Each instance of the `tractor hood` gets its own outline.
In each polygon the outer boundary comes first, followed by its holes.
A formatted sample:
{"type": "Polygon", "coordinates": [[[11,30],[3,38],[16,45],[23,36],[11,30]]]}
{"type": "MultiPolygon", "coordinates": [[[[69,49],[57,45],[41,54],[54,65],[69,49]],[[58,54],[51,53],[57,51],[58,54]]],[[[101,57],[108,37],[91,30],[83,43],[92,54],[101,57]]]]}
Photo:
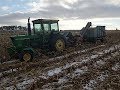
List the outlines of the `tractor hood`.
{"type": "Polygon", "coordinates": [[[14,36],[10,37],[12,41],[22,40],[29,39],[28,35],[20,35],[18,36],[14,36]]]}
{"type": "Polygon", "coordinates": [[[17,40],[26,40],[36,38],[40,36],[34,34],[32,35],[19,35],[15,36],[17,35],[13,36],[10,37],[12,41],[17,40]]]}
{"type": "Polygon", "coordinates": [[[25,35],[21,35],[17,36],[14,36],[10,37],[12,41],[13,45],[13,46],[18,47],[25,47],[29,46],[30,42],[30,39],[34,37],[34,35],[29,35],[31,36],[25,35]]]}

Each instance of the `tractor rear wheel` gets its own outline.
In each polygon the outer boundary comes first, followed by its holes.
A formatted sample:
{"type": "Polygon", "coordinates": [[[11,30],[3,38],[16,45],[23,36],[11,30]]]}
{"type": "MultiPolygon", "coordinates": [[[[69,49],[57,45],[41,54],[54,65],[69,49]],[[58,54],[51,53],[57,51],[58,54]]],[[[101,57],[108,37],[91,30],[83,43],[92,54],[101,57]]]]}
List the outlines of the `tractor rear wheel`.
{"type": "Polygon", "coordinates": [[[52,50],[53,49],[56,51],[62,52],[65,48],[65,42],[64,38],[61,37],[63,36],[58,36],[60,35],[53,37],[51,41],[52,50]]]}
{"type": "Polygon", "coordinates": [[[32,53],[28,51],[25,51],[21,53],[20,52],[19,57],[20,61],[24,61],[27,62],[32,61],[33,57],[32,53]]]}
{"type": "Polygon", "coordinates": [[[55,49],[58,51],[63,51],[65,48],[65,44],[64,40],[60,39],[58,39],[55,44],[55,49]]]}

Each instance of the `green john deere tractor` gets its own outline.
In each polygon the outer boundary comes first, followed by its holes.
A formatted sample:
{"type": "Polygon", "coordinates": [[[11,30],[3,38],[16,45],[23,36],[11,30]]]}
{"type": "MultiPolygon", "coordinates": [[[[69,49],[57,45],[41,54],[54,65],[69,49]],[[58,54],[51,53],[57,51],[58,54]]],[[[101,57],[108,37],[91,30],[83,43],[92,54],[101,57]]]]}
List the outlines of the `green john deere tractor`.
{"type": "Polygon", "coordinates": [[[28,20],[28,35],[24,35],[14,36],[10,37],[12,41],[13,45],[13,47],[8,48],[8,52],[11,57],[16,56],[22,61],[32,61],[34,56],[35,56],[35,48],[39,48],[43,50],[48,49],[52,51],[57,51],[61,52],[65,49],[66,45],[68,45],[69,42],[70,44],[72,39],[69,39],[73,36],[72,35],[71,33],[62,33],[59,31],[59,27],[58,22],[60,20],[53,20],[43,19],[39,19],[32,21],[33,23],[33,31],[31,31],[30,22],[29,23],[30,17],[28,20]]]}

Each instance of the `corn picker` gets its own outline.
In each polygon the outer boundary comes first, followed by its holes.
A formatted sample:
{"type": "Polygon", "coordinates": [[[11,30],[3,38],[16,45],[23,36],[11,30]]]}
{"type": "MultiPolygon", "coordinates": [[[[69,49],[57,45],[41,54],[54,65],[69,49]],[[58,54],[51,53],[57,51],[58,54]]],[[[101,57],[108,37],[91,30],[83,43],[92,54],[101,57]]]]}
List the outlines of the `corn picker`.
{"type": "MultiPolygon", "coordinates": [[[[89,41],[91,40],[89,34],[91,33],[89,29],[90,29],[91,24],[90,22],[82,29],[80,34],[77,36],[73,36],[71,32],[63,32],[59,31],[59,27],[58,22],[59,20],[40,19],[39,19],[32,21],[33,23],[33,31],[31,30],[30,19],[29,17],[28,22],[28,33],[27,35],[23,35],[15,36],[10,37],[12,41],[13,45],[12,47],[8,48],[9,55],[12,57],[16,56],[18,57],[20,61],[32,61],[36,53],[35,49],[39,48],[43,50],[45,50],[61,52],[67,47],[72,46],[70,45],[74,45],[78,42],[77,41],[81,42],[81,38],[89,41]]],[[[102,30],[97,30],[103,32],[103,34],[99,34],[102,40],[105,35],[104,33],[105,29],[103,31],[104,26],[102,29],[102,30]]],[[[98,37],[93,38],[94,34],[92,37],[93,40],[97,40],[98,37]]],[[[91,36],[93,34],[92,32],[91,36]]],[[[94,31],[93,29],[92,31],[94,31]]]]}

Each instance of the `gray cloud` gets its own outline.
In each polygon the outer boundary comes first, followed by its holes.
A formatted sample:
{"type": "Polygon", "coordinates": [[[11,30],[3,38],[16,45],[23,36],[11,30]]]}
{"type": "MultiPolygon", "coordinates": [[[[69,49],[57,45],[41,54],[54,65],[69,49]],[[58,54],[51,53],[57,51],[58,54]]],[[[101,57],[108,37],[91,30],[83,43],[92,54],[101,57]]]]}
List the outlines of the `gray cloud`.
{"type": "Polygon", "coordinates": [[[48,0],[45,2],[50,4],[46,7],[43,7],[43,9],[41,12],[41,8],[39,11],[35,12],[24,12],[20,13],[20,12],[13,13],[6,15],[0,16],[0,24],[3,25],[5,24],[12,25],[18,24],[16,25],[22,24],[19,21],[19,20],[26,19],[29,17],[36,18],[56,18],[73,19],[75,18],[80,19],[84,19],[101,18],[115,18],[120,17],[120,6],[116,4],[112,4],[108,1],[110,0],[78,0],[78,1],[74,3],[65,2],[62,4],[65,4],[63,5],[62,5],[59,0],[48,0]],[[65,8],[67,7],[63,6],[66,5],[70,7],[71,8],[65,8]]]}

